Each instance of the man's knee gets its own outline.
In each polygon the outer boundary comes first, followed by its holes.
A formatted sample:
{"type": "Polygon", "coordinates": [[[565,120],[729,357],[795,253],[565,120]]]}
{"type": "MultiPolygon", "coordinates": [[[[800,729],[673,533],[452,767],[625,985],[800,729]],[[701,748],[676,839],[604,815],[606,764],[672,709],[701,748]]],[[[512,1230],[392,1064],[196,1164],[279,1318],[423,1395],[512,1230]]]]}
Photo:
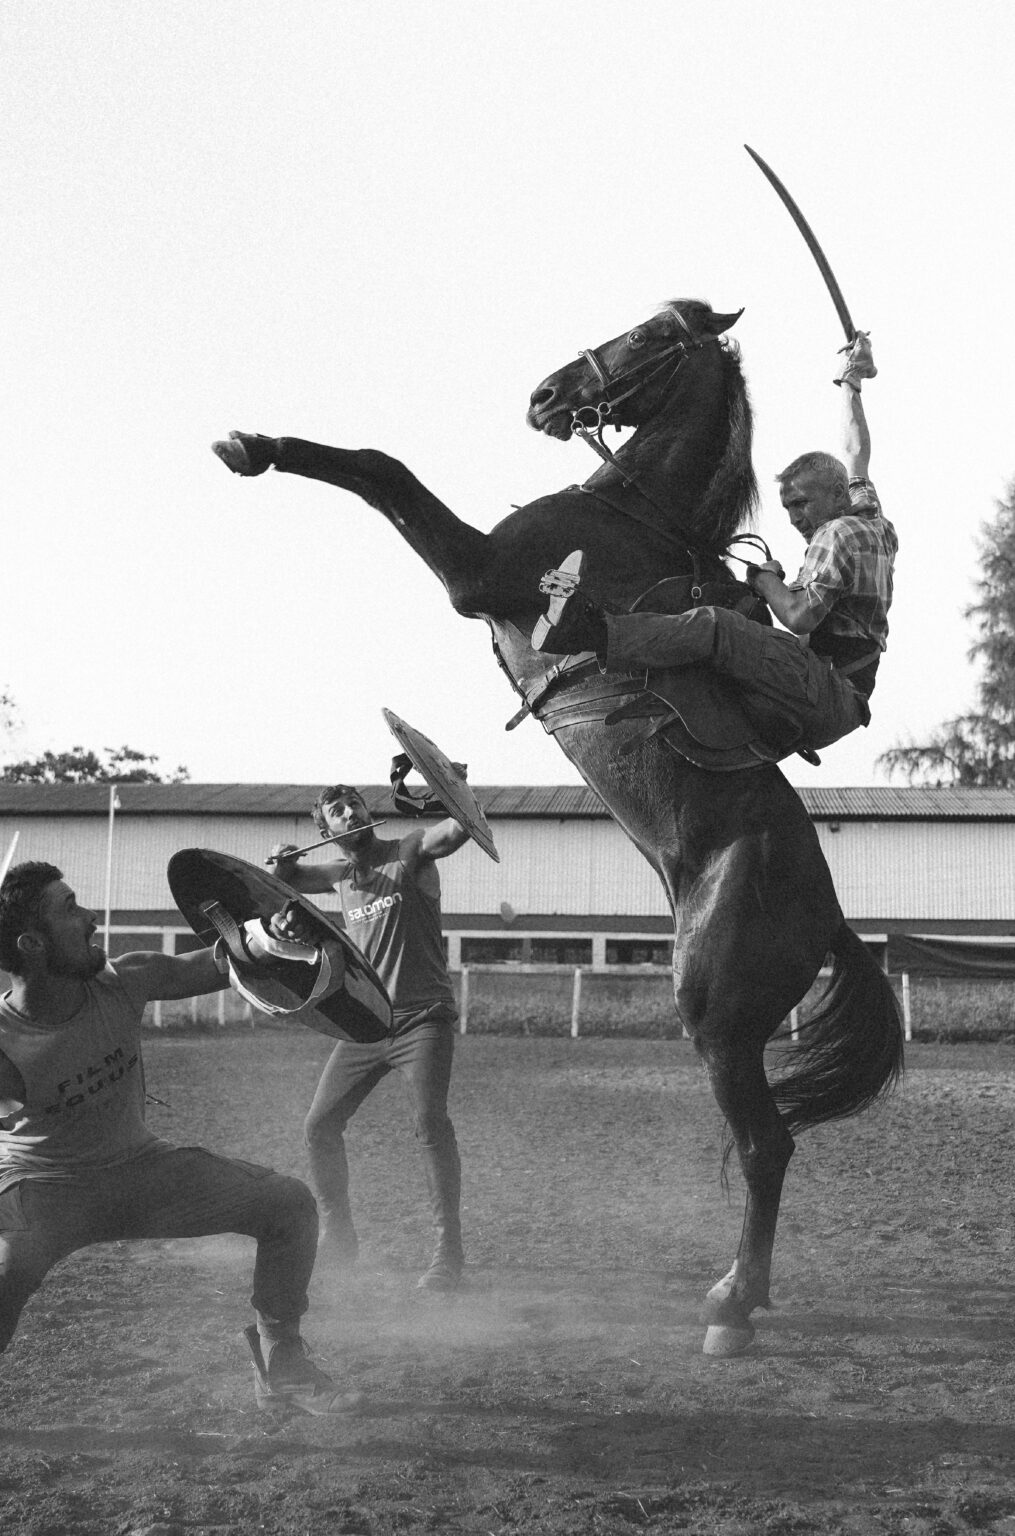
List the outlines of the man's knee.
{"type": "Polygon", "coordinates": [[[424,1149],[442,1151],[457,1145],[453,1124],[446,1113],[438,1114],[421,1113],[417,1115],[415,1126],[415,1136],[424,1149]]]}
{"type": "Polygon", "coordinates": [[[263,1205],[287,1224],[298,1227],[316,1224],[318,1217],[315,1197],[307,1185],[301,1180],[291,1176],[272,1174],[265,1182],[263,1193],[263,1205]]]}
{"type": "Polygon", "coordinates": [[[341,1143],[348,1121],[348,1116],[341,1111],[338,1106],[333,1106],[330,1110],[316,1113],[312,1108],[304,1120],[304,1144],[309,1149],[325,1149],[341,1143]]]}

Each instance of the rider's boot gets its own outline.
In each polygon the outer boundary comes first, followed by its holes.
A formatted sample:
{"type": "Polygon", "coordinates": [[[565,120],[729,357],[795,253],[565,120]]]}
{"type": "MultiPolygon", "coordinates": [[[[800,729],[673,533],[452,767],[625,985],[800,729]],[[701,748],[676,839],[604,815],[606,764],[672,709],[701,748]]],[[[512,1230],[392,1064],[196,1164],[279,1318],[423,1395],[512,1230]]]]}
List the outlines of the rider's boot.
{"type": "Polygon", "coordinates": [[[538,620],[532,632],[531,643],[534,650],[554,654],[575,654],[590,650],[605,657],[608,639],[604,610],[581,587],[584,565],[584,553],[578,550],[566,557],[559,568],[547,572],[540,582],[540,591],[551,598],[546,613],[538,620]]]}

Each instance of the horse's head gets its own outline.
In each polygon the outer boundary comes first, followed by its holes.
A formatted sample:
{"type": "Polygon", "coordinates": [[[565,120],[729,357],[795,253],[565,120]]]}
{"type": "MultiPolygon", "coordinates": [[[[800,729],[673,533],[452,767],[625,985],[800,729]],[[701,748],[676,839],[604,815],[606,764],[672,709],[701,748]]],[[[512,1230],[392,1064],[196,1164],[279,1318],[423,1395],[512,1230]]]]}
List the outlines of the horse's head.
{"type": "Polygon", "coordinates": [[[578,433],[605,462],[585,485],[590,491],[621,488],[629,499],[632,514],[697,544],[722,549],[749,522],[758,494],[751,459],[751,410],[735,344],[723,345],[721,339],[743,312],[717,313],[701,300],[674,299],[636,328],[580,355],[578,359],[546,378],[532,394],[526,420],[532,427],[562,440],[578,433]],[[637,429],[614,455],[604,444],[602,434],[606,424],[637,429]]]}
{"type": "Polygon", "coordinates": [[[565,440],[575,431],[598,432],[607,424],[636,427],[653,417],[671,393],[679,370],[688,358],[710,343],[715,344],[744,311],[720,314],[699,300],[672,300],[645,323],[597,347],[583,350],[577,359],[544,379],[531,396],[526,421],[535,429],[565,440]]]}

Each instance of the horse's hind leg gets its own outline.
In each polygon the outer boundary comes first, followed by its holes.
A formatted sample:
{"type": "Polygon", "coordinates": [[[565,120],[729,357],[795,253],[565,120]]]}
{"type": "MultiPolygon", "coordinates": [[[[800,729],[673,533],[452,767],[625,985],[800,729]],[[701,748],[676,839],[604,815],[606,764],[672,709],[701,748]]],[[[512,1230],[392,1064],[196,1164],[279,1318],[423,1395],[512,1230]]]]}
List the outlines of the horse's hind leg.
{"type": "Polygon", "coordinates": [[[761,1052],[734,1061],[703,1046],[702,1053],[718,1105],[725,1114],[747,1187],[743,1228],[734,1267],[708,1294],[703,1317],[708,1326],[704,1347],[705,1354],[734,1356],[748,1347],[755,1334],[749,1315],[756,1306],[768,1306],[772,1254],[784,1176],[795,1145],[780,1115],[768,1085],[761,1052]]]}

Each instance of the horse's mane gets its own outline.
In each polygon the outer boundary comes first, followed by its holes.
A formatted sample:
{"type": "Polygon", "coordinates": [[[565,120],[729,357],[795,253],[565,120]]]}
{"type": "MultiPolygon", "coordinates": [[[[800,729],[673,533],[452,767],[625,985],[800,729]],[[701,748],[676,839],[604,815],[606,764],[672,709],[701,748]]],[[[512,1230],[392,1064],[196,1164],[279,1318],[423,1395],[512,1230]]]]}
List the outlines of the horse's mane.
{"type": "MultiPolygon", "coordinates": [[[[758,502],[758,488],[752,461],[753,418],[747,388],[740,365],[741,351],[737,343],[726,336],[720,343],[729,433],[725,453],[696,511],[695,523],[699,532],[720,551],[726,548],[737,533],[753,526],[758,502]]],[[[663,314],[677,310],[684,315],[696,334],[709,333],[708,321],[715,313],[708,301],[675,297],[660,305],[657,312],[663,314]]]]}
{"type": "Polygon", "coordinates": [[[725,548],[737,534],[753,526],[758,500],[758,488],[752,460],[753,421],[750,400],[740,364],[741,352],[736,342],[726,339],[721,346],[729,429],[726,451],[709,484],[694,518],[698,525],[721,548],[725,548]]]}

